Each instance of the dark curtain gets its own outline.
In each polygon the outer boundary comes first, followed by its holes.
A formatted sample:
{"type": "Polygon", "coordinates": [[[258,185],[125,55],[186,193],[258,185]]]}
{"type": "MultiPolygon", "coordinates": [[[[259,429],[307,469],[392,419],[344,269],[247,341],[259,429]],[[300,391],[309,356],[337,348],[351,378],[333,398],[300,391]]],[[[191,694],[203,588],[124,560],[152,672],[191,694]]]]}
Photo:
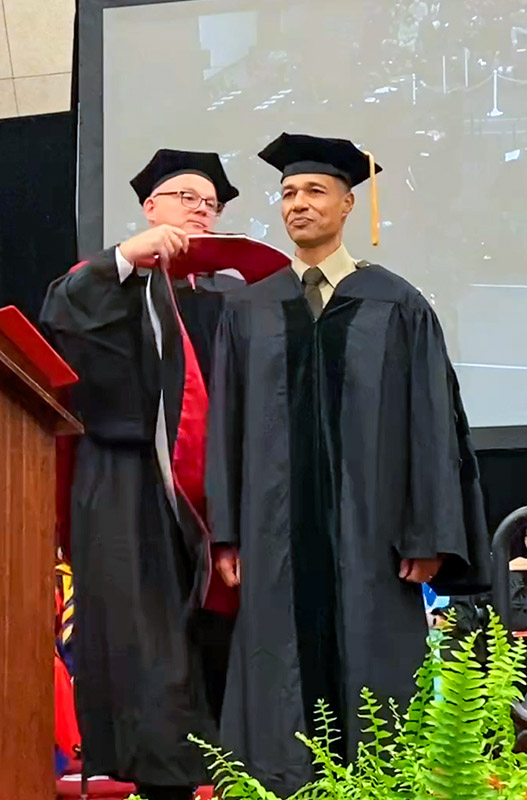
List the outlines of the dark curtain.
{"type": "Polygon", "coordinates": [[[47,285],[54,278],[68,269],[76,260],[75,192],[76,176],[76,110],[60,113],[4,120],[0,121],[0,307],[13,303],[35,323],[37,319],[47,285]]]}
{"type": "Polygon", "coordinates": [[[484,494],[489,531],[492,535],[501,521],[510,513],[519,507],[527,505],[527,449],[515,450],[484,450],[478,452],[482,486],[484,494]]]}

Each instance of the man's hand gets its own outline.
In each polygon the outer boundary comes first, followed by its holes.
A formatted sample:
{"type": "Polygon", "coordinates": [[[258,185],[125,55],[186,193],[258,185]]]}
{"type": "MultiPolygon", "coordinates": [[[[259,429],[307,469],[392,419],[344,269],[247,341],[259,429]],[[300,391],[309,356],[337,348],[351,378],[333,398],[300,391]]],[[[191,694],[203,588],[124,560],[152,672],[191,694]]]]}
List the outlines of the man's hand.
{"type": "Polygon", "coordinates": [[[441,567],[443,560],[443,556],[439,556],[435,558],[423,559],[410,559],[406,558],[401,560],[399,576],[402,579],[412,583],[427,583],[435,577],[441,567]]]}
{"type": "Polygon", "coordinates": [[[166,264],[180,253],[186,253],[189,246],[188,235],[181,229],[167,224],[163,224],[151,228],[146,231],[131,238],[121,244],[120,249],[123,257],[131,264],[135,266],[140,266],[143,259],[149,260],[158,255],[166,264]]]}
{"type": "Polygon", "coordinates": [[[240,584],[239,559],[238,548],[231,546],[216,546],[213,551],[214,567],[220,574],[226,585],[230,588],[234,588],[240,584]]]}

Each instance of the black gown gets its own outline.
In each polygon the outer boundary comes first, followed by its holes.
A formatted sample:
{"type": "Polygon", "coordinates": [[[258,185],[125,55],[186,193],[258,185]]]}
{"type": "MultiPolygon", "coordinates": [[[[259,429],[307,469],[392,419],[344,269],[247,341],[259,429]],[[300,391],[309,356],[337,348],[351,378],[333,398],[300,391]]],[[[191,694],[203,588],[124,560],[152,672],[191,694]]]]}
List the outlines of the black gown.
{"type": "Polygon", "coordinates": [[[290,268],[240,292],[228,302],[219,327],[211,393],[207,486],[209,518],[215,540],[241,547],[241,605],[233,636],[222,723],[222,743],[247,765],[248,770],[283,797],[312,777],[307,750],[294,738],[295,731],[312,731],[312,709],[318,697],[330,701],[344,733],[343,756],[352,759],[362,724],[356,717],[360,690],[367,684],[385,704],[390,695],[405,704],[413,690],[413,674],[423,657],[426,628],[421,587],[398,579],[399,560],[448,554],[433,587],[441,593],[479,591],[489,584],[489,549],[476,461],[454,371],[450,365],[438,320],[421,294],[401,278],[380,267],[361,262],[361,268],[340,282],[318,321],[314,321],[297,276],[290,268]]]}
{"type": "MultiPolygon", "coordinates": [[[[180,331],[174,319],[160,273],[152,274],[152,300],[163,331],[163,360],[158,357],[146,299],[146,279],[134,274],[119,284],[113,248],[53,283],[49,289],[40,317],[46,335],[82,378],[73,391],[72,406],[87,430],[79,445],[72,496],[72,556],[76,596],[76,635],[75,664],[77,704],[86,773],[109,774],[144,784],[191,786],[206,778],[200,753],[185,740],[190,730],[214,739],[216,728],[206,691],[196,611],[206,570],[203,535],[183,497],[177,496],[177,517],[167,498],[154,447],[160,392],[164,394],[166,437],[171,453],[176,442],[185,381],[185,359],[180,331]]],[[[241,283],[220,274],[198,278],[195,292],[186,281],[175,283],[180,310],[204,378],[208,379],[212,345],[225,291],[241,283]]]]}

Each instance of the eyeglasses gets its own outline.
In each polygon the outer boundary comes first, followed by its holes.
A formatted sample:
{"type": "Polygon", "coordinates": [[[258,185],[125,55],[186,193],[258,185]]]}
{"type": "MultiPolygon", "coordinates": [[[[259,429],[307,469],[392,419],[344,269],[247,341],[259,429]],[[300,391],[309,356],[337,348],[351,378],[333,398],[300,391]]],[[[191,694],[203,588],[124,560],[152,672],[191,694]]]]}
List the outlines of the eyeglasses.
{"type": "Polygon", "coordinates": [[[192,191],[185,190],[181,191],[159,192],[153,195],[153,197],[162,196],[169,196],[178,197],[183,205],[188,208],[195,210],[199,208],[203,202],[207,212],[216,216],[220,215],[225,205],[213,199],[204,197],[192,191]]]}

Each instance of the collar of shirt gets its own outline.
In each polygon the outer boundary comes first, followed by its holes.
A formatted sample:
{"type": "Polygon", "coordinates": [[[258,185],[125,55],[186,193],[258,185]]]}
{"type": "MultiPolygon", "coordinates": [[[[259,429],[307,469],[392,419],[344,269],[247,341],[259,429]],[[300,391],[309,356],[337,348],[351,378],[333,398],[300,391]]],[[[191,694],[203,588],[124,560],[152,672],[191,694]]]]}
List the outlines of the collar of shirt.
{"type": "MultiPolygon", "coordinates": [[[[334,289],[340,281],[352,273],[357,269],[357,261],[352,257],[342,243],[337,250],[317,265],[322,272],[327,283],[334,289]]],[[[310,267],[299,258],[295,257],[292,266],[301,281],[304,274],[310,267]]]]}
{"type": "Polygon", "coordinates": [[[150,273],[151,270],[142,268],[135,269],[133,265],[126,260],[122,254],[119,246],[116,246],[115,251],[115,256],[116,264],[119,280],[121,284],[135,271],[139,277],[147,277],[150,273]]]}

